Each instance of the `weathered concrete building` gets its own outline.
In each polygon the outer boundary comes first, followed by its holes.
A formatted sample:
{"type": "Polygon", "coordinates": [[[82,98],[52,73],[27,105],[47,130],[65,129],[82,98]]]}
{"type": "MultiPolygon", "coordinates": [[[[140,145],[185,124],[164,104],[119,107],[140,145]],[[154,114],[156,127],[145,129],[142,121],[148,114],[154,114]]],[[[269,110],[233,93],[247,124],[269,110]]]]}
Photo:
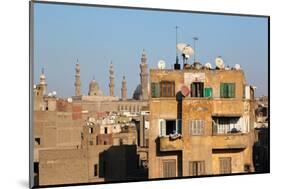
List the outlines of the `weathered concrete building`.
{"type": "Polygon", "coordinates": [[[39,163],[40,161],[39,170],[39,185],[63,184],[80,183],[94,182],[115,181],[147,178],[147,169],[141,165],[143,160],[148,157],[144,157],[142,152],[139,152],[136,142],[137,133],[135,127],[125,127],[118,133],[105,133],[101,134],[101,128],[99,125],[89,124],[83,125],[83,131],[81,134],[81,146],[77,149],[46,149],[39,152],[39,163]],[[113,143],[114,139],[117,139],[117,143],[113,143]]]}
{"type": "Polygon", "coordinates": [[[150,112],[149,151],[149,178],[159,178],[189,176],[251,172],[254,171],[252,159],[252,149],[254,141],[254,110],[253,106],[254,94],[253,88],[247,85],[243,71],[233,69],[229,70],[219,69],[196,68],[191,66],[187,69],[150,69],[151,97],[149,102],[150,112]]]}

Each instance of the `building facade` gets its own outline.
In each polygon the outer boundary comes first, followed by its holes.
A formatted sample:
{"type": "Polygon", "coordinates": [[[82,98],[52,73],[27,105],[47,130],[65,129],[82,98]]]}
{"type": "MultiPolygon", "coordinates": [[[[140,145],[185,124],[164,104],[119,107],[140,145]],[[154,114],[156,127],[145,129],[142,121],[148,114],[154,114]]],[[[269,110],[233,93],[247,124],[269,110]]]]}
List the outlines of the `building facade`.
{"type": "Polygon", "coordinates": [[[159,178],[189,176],[225,174],[251,172],[254,171],[252,159],[252,149],[254,141],[254,110],[253,106],[254,92],[253,87],[248,87],[242,70],[228,70],[212,69],[190,67],[189,69],[178,70],[166,69],[150,69],[150,75],[151,97],[149,101],[150,113],[149,148],[149,178],[159,178]]]}

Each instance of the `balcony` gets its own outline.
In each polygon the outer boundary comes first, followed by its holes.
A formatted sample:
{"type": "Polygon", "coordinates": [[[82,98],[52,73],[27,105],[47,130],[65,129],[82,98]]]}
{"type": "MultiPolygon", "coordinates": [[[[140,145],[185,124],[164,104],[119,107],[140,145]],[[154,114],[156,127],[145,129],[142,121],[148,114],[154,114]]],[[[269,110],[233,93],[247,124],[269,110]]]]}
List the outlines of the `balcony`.
{"type": "Polygon", "coordinates": [[[161,152],[174,151],[179,151],[183,149],[183,141],[181,137],[174,139],[170,138],[172,137],[166,136],[164,137],[159,137],[159,142],[160,150],[161,152]]]}
{"type": "Polygon", "coordinates": [[[212,148],[215,149],[219,150],[222,149],[243,149],[247,148],[248,145],[250,140],[250,135],[248,134],[236,133],[238,134],[234,134],[216,135],[212,136],[212,148]]]}

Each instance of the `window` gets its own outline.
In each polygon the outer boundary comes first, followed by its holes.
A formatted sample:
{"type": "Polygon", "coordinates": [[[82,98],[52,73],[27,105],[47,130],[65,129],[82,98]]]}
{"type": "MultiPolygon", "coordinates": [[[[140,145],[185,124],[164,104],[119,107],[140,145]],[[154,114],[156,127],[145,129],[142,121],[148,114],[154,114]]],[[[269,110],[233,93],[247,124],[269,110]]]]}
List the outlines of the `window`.
{"type": "Polygon", "coordinates": [[[221,83],[220,86],[220,97],[223,98],[235,98],[235,83],[221,83]]]}
{"type": "Polygon", "coordinates": [[[180,119],[176,120],[167,120],[161,119],[160,121],[159,119],[160,132],[160,136],[169,136],[171,134],[181,134],[181,121],[180,119]]]}
{"type": "Polygon", "coordinates": [[[176,160],[163,160],[162,163],[163,167],[163,171],[162,173],[164,178],[174,177],[178,176],[176,174],[176,160]]]}
{"type": "Polygon", "coordinates": [[[218,134],[219,134],[238,133],[243,131],[244,130],[243,128],[242,121],[243,119],[239,117],[213,117],[213,135],[218,134]]]}
{"type": "Polygon", "coordinates": [[[40,145],[40,138],[35,138],[35,141],[37,145],[40,145]]]}
{"type": "Polygon", "coordinates": [[[205,173],[205,162],[203,161],[190,161],[189,164],[189,176],[195,176],[204,175],[205,173]]]}
{"type": "Polygon", "coordinates": [[[93,145],[93,141],[89,141],[89,144],[92,145],[93,145]]]}
{"type": "Polygon", "coordinates": [[[191,97],[203,97],[204,93],[203,95],[204,89],[204,83],[202,82],[193,82],[191,85],[191,97]]]}
{"type": "Polygon", "coordinates": [[[93,128],[89,128],[89,134],[92,134],[93,132],[93,128]]]}
{"type": "Polygon", "coordinates": [[[104,145],[107,145],[107,141],[104,141],[104,145]]]}
{"type": "Polygon", "coordinates": [[[174,97],[175,95],[175,85],[174,81],[161,81],[160,84],[160,96],[163,97],[174,97]]]}
{"type": "Polygon", "coordinates": [[[204,135],[204,120],[191,120],[187,123],[189,123],[189,134],[192,135],[204,135]]]}
{"type": "Polygon", "coordinates": [[[104,129],[104,134],[108,134],[107,133],[108,130],[106,126],[104,129]]]}
{"type": "Polygon", "coordinates": [[[219,158],[220,164],[220,174],[230,174],[231,172],[231,157],[222,157],[224,158],[219,158]]]}
{"type": "Polygon", "coordinates": [[[160,96],[160,87],[159,83],[151,83],[151,96],[152,98],[156,98],[160,96]]]}
{"type": "Polygon", "coordinates": [[[204,91],[204,97],[212,97],[213,95],[213,93],[212,88],[208,87],[209,88],[205,88],[204,91]]]}
{"type": "Polygon", "coordinates": [[[123,145],[123,139],[120,138],[119,140],[119,144],[122,145],[123,145]]]}
{"type": "Polygon", "coordinates": [[[98,175],[98,164],[95,164],[94,167],[94,176],[97,177],[98,175]]]}

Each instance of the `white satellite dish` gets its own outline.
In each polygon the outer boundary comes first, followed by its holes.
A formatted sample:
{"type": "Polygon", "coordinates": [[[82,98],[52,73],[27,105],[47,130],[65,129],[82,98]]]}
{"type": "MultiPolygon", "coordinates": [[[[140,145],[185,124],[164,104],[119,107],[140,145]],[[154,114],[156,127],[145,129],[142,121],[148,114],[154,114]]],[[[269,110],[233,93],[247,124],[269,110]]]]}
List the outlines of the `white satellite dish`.
{"type": "Polygon", "coordinates": [[[235,64],[234,68],[237,70],[240,70],[241,68],[242,67],[238,64],[235,64]]]}
{"type": "Polygon", "coordinates": [[[193,55],[194,54],[194,50],[193,49],[190,45],[183,43],[178,43],[177,45],[177,49],[183,54],[184,54],[186,58],[188,54],[189,56],[189,57],[193,55]]]}
{"type": "Polygon", "coordinates": [[[215,62],[216,66],[220,69],[223,69],[224,67],[224,62],[222,58],[221,57],[217,57],[215,60],[215,62]]]}
{"type": "Polygon", "coordinates": [[[53,96],[56,96],[57,92],[55,91],[52,92],[53,96]]]}
{"type": "Polygon", "coordinates": [[[69,97],[67,100],[70,104],[72,102],[72,98],[69,97]]]}
{"type": "Polygon", "coordinates": [[[184,43],[179,43],[177,44],[177,48],[180,52],[184,51],[182,50],[188,45],[184,43]]]}
{"type": "Polygon", "coordinates": [[[212,69],[212,67],[211,63],[207,62],[205,65],[206,68],[211,69],[212,69]]]}
{"type": "Polygon", "coordinates": [[[48,96],[51,97],[52,95],[52,93],[48,93],[48,96]]]}
{"type": "Polygon", "coordinates": [[[158,68],[161,69],[165,69],[165,66],[166,64],[164,60],[159,60],[158,63],[158,68]]]}
{"type": "Polygon", "coordinates": [[[194,52],[193,48],[189,45],[188,45],[185,47],[184,48],[182,52],[185,56],[186,55],[192,56],[194,53],[194,52]]]}

